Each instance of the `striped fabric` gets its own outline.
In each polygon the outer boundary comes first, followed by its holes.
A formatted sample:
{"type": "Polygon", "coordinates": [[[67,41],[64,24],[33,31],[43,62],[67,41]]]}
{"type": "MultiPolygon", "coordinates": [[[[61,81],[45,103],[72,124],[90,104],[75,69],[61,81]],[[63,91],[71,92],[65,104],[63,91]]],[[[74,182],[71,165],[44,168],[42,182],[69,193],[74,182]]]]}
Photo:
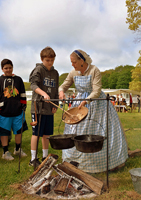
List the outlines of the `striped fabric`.
{"type": "MultiPolygon", "coordinates": [[[[84,134],[96,135],[107,136],[107,100],[94,100],[90,104],[86,104],[89,110],[87,117],[79,123],[75,125],[70,125],[66,124],[65,127],[64,134],[69,134],[86,135],[84,134]]],[[[128,153],[126,139],[125,141],[124,131],[121,126],[117,113],[110,101],[109,103],[108,130],[109,137],[108,156],[108,163],[109,161],[108,169],[112,169],[121,164],[125,162],[128,157],[128,153]]],[[[77,151],[75,147],[68,149],[62,151],[62,159],[68,162],[75,161],[79,162],[79,168],[87,172],[93,173],[106,171],[107,169],[107,140],[105,140],[101,151],[94,153],[84,153],[77,151]]],[[[74,76],[75,84],[76,88],[78,92],[77,98],[86,98],[90,94],[92,90],[91,83],[91,76],[74,76]]],[[[81,102],[75,101],[71,107],[76,107],[81,102]]],[[[102,91],[99,98],[106,98],[105,94],[102,91]]]]}

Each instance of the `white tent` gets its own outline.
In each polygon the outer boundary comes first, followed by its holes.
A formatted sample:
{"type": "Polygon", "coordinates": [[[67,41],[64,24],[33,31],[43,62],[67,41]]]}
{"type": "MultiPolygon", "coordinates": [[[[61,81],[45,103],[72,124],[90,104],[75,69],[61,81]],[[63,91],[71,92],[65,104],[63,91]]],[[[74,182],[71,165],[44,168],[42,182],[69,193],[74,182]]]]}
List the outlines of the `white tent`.
{"type": "Polygon", "coordinates": [[[118,95],[119,93],[119,95],[123,93],[131,93],[133,95],[140,95],[140,92],[128,89],[102,89],[102,90],[105,94],[109,94],[110,96],[113,95],[118,95]]]}

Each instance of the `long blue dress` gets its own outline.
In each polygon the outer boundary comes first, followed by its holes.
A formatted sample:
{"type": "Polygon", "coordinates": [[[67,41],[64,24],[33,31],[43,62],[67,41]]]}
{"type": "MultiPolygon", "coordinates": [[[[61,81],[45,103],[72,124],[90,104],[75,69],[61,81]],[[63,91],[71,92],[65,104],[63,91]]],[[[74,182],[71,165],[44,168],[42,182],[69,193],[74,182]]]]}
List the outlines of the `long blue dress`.
{"type": "MultiPolygon", "coordinates": [[[[66,124],[65,127],[64,134],[69,134],[86,135],[84,134],[92,135],[96,135],[107,136],[107,128],[106,130],[107,124],[107,100],[94,100],[90,104],[86,104],[89,110],[87,117],[78,124],[72,125],[66,124]]],[[[124,134],[124,130],[123,130],[118,116],[116,111],[110,101],[109,104],[109,109],[108,126],[109,132],[108,161],[109,162],[108,169],[112,169],[121,164],[125,162],[128,157],[128,153],[126,140],[124,134]]],[[[70,149],[62,150],[62,159],[67,162],[74,161],[79,162],[79,167],[82,171],[93,173],[106,171],[107,169],[107,141],[105,140],[101,151],[94,153],[83,153],[79,151],[74,147],[70,149]]],[[[92,79],[91,74],[87,76],[75,76],[74,81],[78,94],[76,98],[81,99],[85,98],[92,92],[91,79],[92,79]]],[[[72,108],[77,106],[81,103],[78,101],[73,101],[72,108]]],[[[99,98],[106,98],[105,94],[102,91],[99,98]]]]}

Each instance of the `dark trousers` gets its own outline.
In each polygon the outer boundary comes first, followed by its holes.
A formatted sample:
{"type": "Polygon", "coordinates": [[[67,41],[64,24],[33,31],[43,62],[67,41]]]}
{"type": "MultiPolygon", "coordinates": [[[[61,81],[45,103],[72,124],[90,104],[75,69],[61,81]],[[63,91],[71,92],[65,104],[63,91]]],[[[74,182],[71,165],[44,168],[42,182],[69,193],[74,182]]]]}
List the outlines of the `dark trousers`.
{"type": "Polygon", "coordinates": [[[138,112],[140,112],[140,104],[138,104],[138,112]]]}

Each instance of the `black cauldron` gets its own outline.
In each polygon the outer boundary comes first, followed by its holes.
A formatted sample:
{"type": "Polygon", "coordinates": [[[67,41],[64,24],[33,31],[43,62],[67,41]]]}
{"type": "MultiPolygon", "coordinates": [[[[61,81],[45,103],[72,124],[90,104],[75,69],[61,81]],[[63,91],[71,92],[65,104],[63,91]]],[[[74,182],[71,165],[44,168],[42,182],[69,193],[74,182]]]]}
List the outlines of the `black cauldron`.
{"type": "Polygon", "coordinates": [[[62,134],[58,135],[50,136],[49,139],[50,143],[52,148],[58,150],[64,149],[68,149],[74,147],[74,140],[71,139],[76,135],[74,134],[68,134],[60,135],[62,134]]]}
{"type": "Polygon", "coordinates": [[[78,135],[80,136],[75,136],[73,137],[74,143],[75,146],[78,151],[86,153],[90,153],[97,152],[101,150],[102,150],[104,140],[107,138],[99,135],[78,135]]]}

